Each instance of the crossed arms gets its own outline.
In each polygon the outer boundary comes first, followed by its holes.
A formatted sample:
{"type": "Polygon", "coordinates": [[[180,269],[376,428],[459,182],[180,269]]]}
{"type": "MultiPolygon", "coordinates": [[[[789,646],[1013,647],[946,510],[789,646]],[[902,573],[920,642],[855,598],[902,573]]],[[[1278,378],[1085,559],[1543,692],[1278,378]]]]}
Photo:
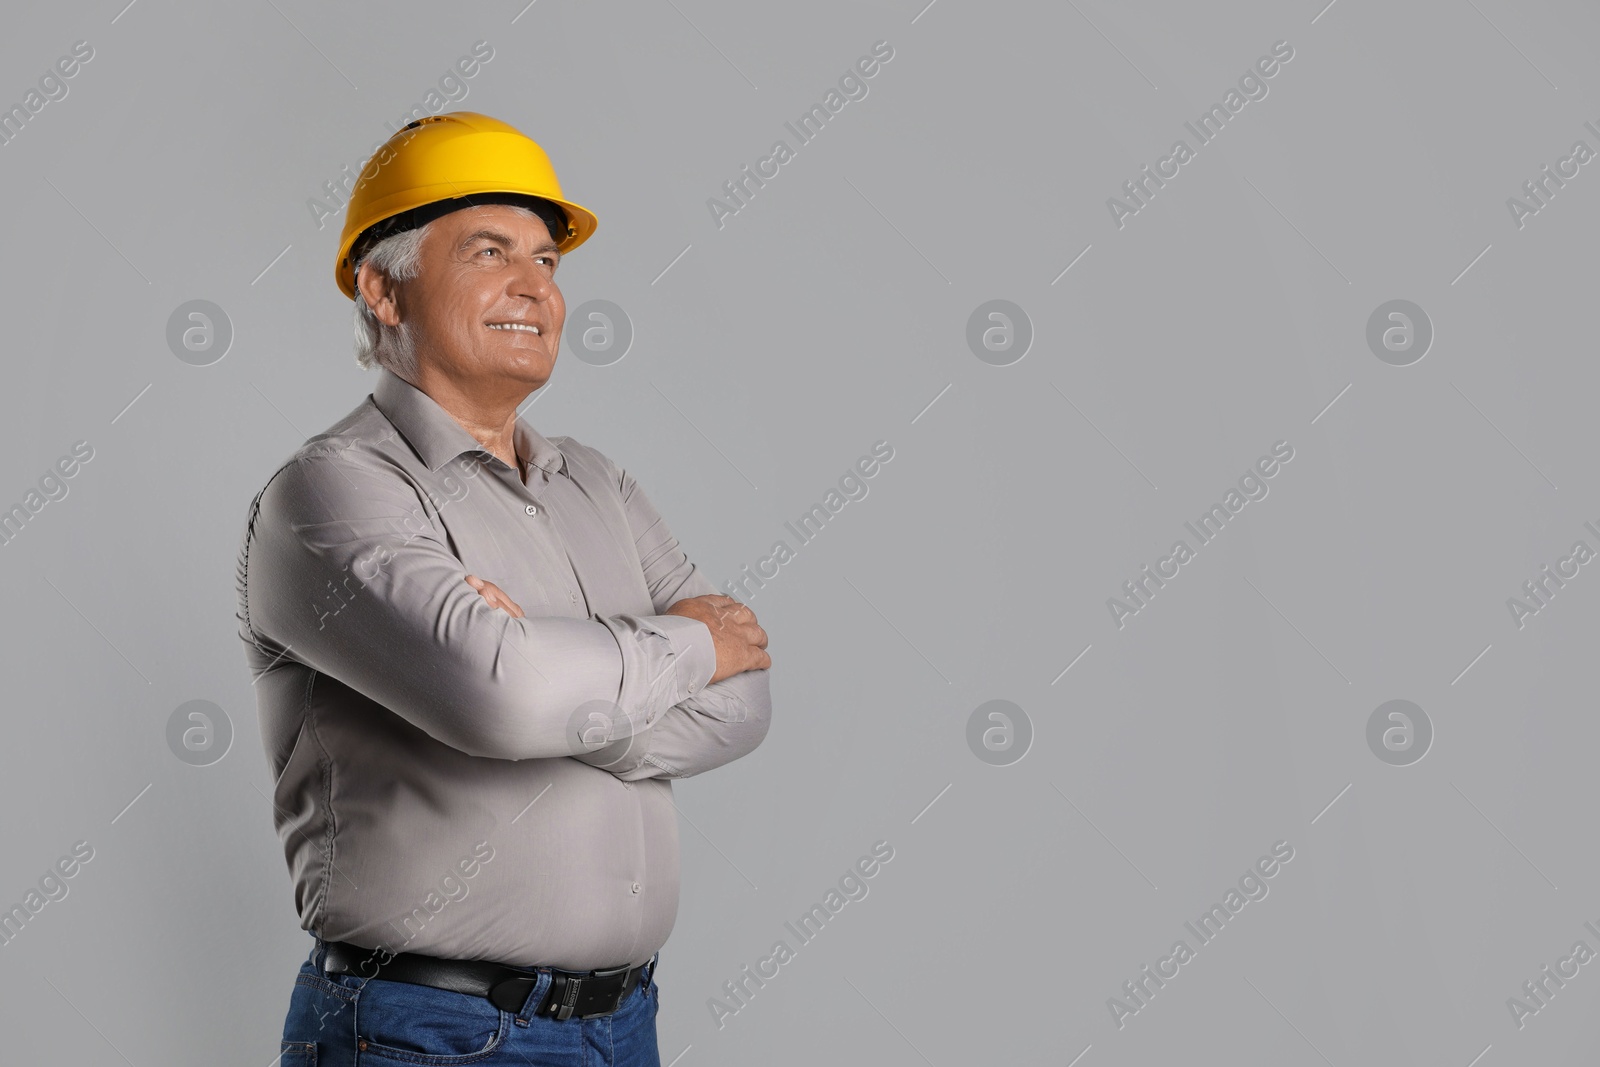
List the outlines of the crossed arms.
{"type": "Polygon", "coordinates": [[[286,466],[264,489],[252,513],[246,559],[250,581],[246,617],[253,639],[265,650],[278,649],[389,709],[443,743],[472,755],[505,759],[574,757],[626,780],[687,777],[723,765],[753,750],[766,735],[770,719],[769,671],[742,665],[766,662],[765,636],[746,607],[716,594],[709,580],[689,561],[649,500],[630,475],[612,465],[655,614],[571,617],[521,617],[480,592],[432,522],[416,522],[417,492],[375,458],[347,450],[306,453],[286,466]],[[616,709],[602,732],[587,731],[581,746],[575,730],[591,706],[616,709]],[[321,599],[337,606],[332,612],[307,609],[321,599]]]}

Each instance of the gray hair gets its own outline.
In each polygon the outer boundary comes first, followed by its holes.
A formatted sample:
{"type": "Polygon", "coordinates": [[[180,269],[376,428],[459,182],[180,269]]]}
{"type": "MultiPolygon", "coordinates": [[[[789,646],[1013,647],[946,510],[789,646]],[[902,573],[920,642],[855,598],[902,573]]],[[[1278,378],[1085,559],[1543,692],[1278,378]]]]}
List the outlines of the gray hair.
{"type": "MultiPolygon", "coordinates": [[[[392,328],[379,321],[357,287],[355,298],[354,335],[356,363],[363,368],[383,367],[409,381],[415,381],[417,367],[413,329],[404,321],[392,328]]],[[[420,227],[403,231],[380,240],[362,255],[355,268],[358,273],[362,263],[369,263],[393,282],[407,282],[417,278],[421,269],[421,245],[431,225],[432,220],[420,227]]],[[[566,214],[556,205],[540,200],[535,208],[512,205],[513,210],[526,217],[540,219],[552,235],[565,232],[566,214]]]]}
{"type": "MultiPolygon", "coordinates": [[[[408,380],[414,380],[416,369],[415,342],[410,324],[403,321],[393,328],[380,322],[357,287],[355,298],[354,335],[356,363],[363,368],[383,367],[408,380]]],[[[432,222],[385,238],[368,250],[356,267],[358,272],[362,263],[367,263],[395,282],[407,282],[417,277],[421,268],[420,251],[423,239],[431,226],[432,222]]]]}

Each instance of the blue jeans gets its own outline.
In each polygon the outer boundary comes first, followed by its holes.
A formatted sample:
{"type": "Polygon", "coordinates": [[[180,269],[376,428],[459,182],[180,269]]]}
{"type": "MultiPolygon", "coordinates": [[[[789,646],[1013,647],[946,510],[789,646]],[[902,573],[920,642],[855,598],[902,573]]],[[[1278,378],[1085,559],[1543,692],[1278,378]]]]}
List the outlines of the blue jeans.
{"type": "Polygon", "coordinates": [[[328,974],[322,965],[324,954],[319,940],[296,977],[283,1033],[281,1067],[376,1067],[380,1065],[515,1065],[519,1067],[660,1067],[655,1028],[660,992],[653,978],[660,954],[653,957],[639,983],[612,1015],[585,1020],[574,1017],[564,1020],[536,1014],[551,988],[552,974],[549,968],[525,968],[538,976],[521,1009],[514,1013],[499,1009],[485,997],[351,974],[328,974]]]}

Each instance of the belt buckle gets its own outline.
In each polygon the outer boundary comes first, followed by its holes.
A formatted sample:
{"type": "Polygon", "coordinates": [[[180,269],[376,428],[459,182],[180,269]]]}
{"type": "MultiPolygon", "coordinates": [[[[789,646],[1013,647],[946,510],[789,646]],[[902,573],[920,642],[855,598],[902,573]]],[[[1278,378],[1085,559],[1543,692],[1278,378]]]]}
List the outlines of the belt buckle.
{"type": "Polygon", "coordinates": [[[553,1016],[561,1021],[575,1016],[581,1020],[606,1016],[614,1013],[620,1007],[623,981],[618,981],[614,993],[602,994],[594,989],[596,979],[624,977],[631,968],[626,966],[580,974],[566,974],[561,976],[564,980],[559,1004],[553,1003],[553,1016]],[[592,1009],[586,1012],[578,1013],[579,1006],[592,1009]]]}

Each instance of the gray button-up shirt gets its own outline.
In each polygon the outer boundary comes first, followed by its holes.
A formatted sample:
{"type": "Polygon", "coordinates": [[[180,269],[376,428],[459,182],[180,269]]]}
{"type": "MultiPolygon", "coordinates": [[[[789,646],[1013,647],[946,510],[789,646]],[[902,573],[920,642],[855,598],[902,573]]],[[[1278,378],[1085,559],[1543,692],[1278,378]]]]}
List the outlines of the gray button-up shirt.
{"type": "Polygon", "coordinates": [[[679,888],[678,835],[670,781],[722,765],[753,750],[766,734],[770,715],[769,670],[749,670],[713,684],[715,648],[705,623],[660,613],[678,599],[718,592],[687,557],[635,480],[598,450],[566,437],[546,439],[519,417],[513,437],[528,478],[486,450],[431,397],[385,369],[370,396],[328,430],[309,439],[270,479],[251,505],[237,567],[238,619],[258,698],[260,730],[275,782],[272,799],[302,927],[323,938],[394,952],[583,970],[644,962],[664,944],[675,920],[679,888]],[[526,612],[523,619],[491,606],[464,579],[468,573],[495,583],[526,612]]]}

